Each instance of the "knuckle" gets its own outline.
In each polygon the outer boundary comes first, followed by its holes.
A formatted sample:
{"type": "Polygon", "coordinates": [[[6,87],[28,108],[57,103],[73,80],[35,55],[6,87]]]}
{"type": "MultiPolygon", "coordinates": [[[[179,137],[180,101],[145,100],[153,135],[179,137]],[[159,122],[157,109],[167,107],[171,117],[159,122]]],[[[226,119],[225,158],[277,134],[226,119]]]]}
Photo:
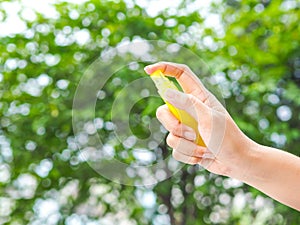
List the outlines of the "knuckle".
{"type": "Polygon", "coordinates": [[[189,67],[185,64],[181,64],[183,70],[185,71],[189,70],[189,67]]]}
{"type": "Polygon", "coordinates": [[[202,157],[203,153],[203,148],[202,150],[200,146],[197,146],[197,147],[193,149],[192,154],[192,156],[197,157],[202,157]]]}
{"type": "Polygon", "coordinates": [[[196,97],[191,94],[186,94],[185,100],[182,101],[182,107],[185,109],[192,108],[196,108],[194,107],[198,104],[197,100],[198,101],[196,97]]]}
{"type": "Polygon", "coordinates": [[[193,165],[198,163],[198,160],[196,158],[192,157],[190,157],[188,163],[189,164],[193,165]]]}
{"type": "Polygon", "coordinates": [[[174,124],[173,124],[170,132],[174,134],[175,135],[180,136],[182,133],[182,129],[181,125],[180,127],[178,123],[174,124]]]}
{"type": "Polygon", "coordinates": [[[189,66],[188,66],[185,64],[180,64],[180,66],[183,72],[190,72],[191,71],[189,66]]]}
{"type": "Polygon", "coordinates": [[[187,94],[188,100],[192,105],[196,105],[198,102],[196,101],[198,101],[196,97],[191,94],[187,94]]]}

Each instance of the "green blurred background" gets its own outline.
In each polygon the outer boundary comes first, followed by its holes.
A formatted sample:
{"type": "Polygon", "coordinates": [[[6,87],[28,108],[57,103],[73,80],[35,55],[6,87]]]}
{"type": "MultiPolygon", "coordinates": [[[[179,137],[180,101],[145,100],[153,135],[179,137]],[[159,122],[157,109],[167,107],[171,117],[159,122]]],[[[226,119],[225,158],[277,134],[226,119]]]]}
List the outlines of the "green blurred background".
{"type": "MultiPolygon", "coordinates": [[[[298,0],[274,1],[230,0],[145,1],[141,0],[111,1],[53,1],[25,0],[21,1],[0,1],[0,8],[0,224],[65,224],[69,225],[148,224],[160,225],[175,224],[300,224],[299,213],[273,200],[256,190],[236,180],[211,174],[196,166],[187,166],[170,178],[150,187],[139,187],[120,185],[104,178],[95,172],[80,156],[72,128],[72,103],[76,88],[86,68],[106,50],[119,44],[139,40],[161,40],[182,45],[195,53],[209,65],[214,81],[221,89],[228,110],[241,129],[250,137],[259,143],[283,149],[296,155],[300,155],[300,93],[299,89],[300,81],[300,4],[298,0]]],[[[105,95],[105,104],[97,106],[97,130],[104,143],[109,142],[112,131],[108,111],[115,97],[114,86],[126,84],[132,80],[129,72],[123,71],[101,95],[105,95]]],[[[154,118],[156,107],[163,102],[156,100],[138,103],[133,111],[136,116],[130,117],[132,130],[142,136],[147,133],[148,118],[154,118]]],[[[132,150],[134,146],[125,148],[123,143],[114,143],[112,153],[128,164],[135,158],[119,152],[132,150]]],[[[155,151],[163,157],[169,156],[171,151],[164,142],[155,151]]],[[[281,169],[274,167],[274,173],[281,169]]]]}

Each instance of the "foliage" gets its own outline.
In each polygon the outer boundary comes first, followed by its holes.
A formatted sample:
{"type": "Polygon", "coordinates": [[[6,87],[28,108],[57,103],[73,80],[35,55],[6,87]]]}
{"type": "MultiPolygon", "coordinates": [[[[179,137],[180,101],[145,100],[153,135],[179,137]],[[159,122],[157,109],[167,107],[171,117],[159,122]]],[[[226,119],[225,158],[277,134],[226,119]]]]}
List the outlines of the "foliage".
{"type": "MultiPolygon", "coordinates": [[[[300,224],[297,212],[269,198],[253,188],[231,179],[210,174],[197,166],[187,166],[170,178],[151,187],[123,186],[101,177],[81,159],[72,128],[72,102],[78,84],[86,68],[106,50],[123,42],[141,39],[176,42],[193,51],[210,66],[212,75],[207,84],[221,88],[228,110],[241,128],[247,135],[260,143],[281,148],[299,156],[300,141],[299,92],[300,78],[299,1],[215,1],[204,10],[198,7],[199,1],[183,1],[179,6],[162,10],[156,15],[150,15],[146,8],[130,2],[102,1],[92,0],[78,4],[60,1],[53,5],[57,17],[49,17],[37,11],[35,19],[29,19],[22,13],[23,7],[19,13],[27,28],[24,32],[0,37],[0,187],[0,224],[74,224],[79,221],[83,224],[278,224],[300,224]],[[156,203],[147,205],[147,196],[152,196],[156,203]],[[220,16],[220,24],[208,22],[217,20],[220,16]],[[83,42],[79,35],[89,37],[83,42]]],[[[140,75],[135,71],[123,70],[114,75],[121,80],[121,87],[115,87],[111,81],[106,88],[105,104],[97,102],[98,133],[104,142],[109,143],[111,135],[109,111],[119,89],[140,75]]],[[[147,136],[147,117],[155,118],[155,109],[162,101],[149,98],[137,103],[133,109],[130,121],[135,133],[147,136]]],[[[155,151],[163,159],[171,153],[164,142],[155,151]]],[[[8,15],[5,10],[5,1],[0,3],[0,10],[3,22],[8,15]]],[[[197,66],[182,57],[177,60],[184,61],[192,68],[197,66]]],[[[128,163],[135,159],[130,155],[122,159],[128,163]]],[[[117,151],[124,151],[123,144],[115,145],[117,151]]]]}

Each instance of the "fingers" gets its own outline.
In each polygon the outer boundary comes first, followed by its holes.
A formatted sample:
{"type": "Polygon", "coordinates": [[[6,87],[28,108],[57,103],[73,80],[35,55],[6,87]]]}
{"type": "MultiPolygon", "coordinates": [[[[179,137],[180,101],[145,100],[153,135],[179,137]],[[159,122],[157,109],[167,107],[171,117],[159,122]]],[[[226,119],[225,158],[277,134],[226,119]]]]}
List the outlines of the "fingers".
{"type": "Polygon", "coordinates": [[[165,74],[176,78],[181,86],[183,88],[184,92],[193,94],[200,98],[200,100],[204,102],[208,97],[209,93],[197,76],[191,71],[189,67],[183,64],[179,64],[168,62],[159,62],[145,67],[145,71],[149,74],[150,74],[157,70],[160,70],[165,74]]]}
{"type": "Polygon", "coordinates": [[[213,160],[214,156],[207,150],[207,148],[200,146],[197,145],[193,142],[180,137],[178,137],[170,133],[167,139],[167,143],[171,148],[172,146],[173,150],[172,154],[173,158],[181,162],[189,164],[200,164],[204,160],[213,160]]]}
{"type": "Polygon", "coordinates": [[[191,128],[181,123],[174,116],[170,111],[167,106],[168,105],[163,105],[158,108],[156,112],[156,115],[158,119],[169,132],[176,136],[180,136],[185,138],[188,140],[194,141],[196,139],[196,135],[195,131],[191,128]]]}
{"type": "Polygon", "coordinates": [[[199,158],[203,156],[203,154],[205,154],[207,150],[207,148],[202,146],[199,146],[193,142],[185,139],[181,137],[176,136],[171,133],[170,133],[167,138],[167,144],[171,147],[177,152],[190,157],[197,157],[199,158]]]}
{"type": "Polygon", "coordinates": [[[173,158],[177,160],[178,161],[188,164],[194,165],[199,163],[201,162],[201,158],[187,156],[175,150],[173,150],[172,154],[173,158]]]}

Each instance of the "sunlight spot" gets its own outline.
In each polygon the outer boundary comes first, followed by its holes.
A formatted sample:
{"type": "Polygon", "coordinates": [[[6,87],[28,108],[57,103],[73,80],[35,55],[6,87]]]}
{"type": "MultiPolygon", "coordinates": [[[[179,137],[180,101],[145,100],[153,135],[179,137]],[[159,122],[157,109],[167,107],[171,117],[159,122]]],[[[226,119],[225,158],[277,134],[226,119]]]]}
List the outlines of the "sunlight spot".
{"type": "Polygon", "coordinates": [[[0,183],[6,183],[10,181],[11,174],[10,171],[10,166],[7,164],[1,164],[0,167],[0,183]]]}
{"type": "Polygon", "coordinates": [[[90,38],[90,34],[89,30],[85,29],[82,29],[82,30],[75,32],[74,35],[75,40],[77,43],[77,44],[82,46],[83,45],[87,44],[91,37],[90,38]]]}
{"type": "Polygon", "coordinates": [[[41,74],[37,79],[37,81],[40,86],[44,86],[44,87],[49,85],[52,81],[52,78],[50,77],[46,74],[41,74]]]}
{"type": "Polygon", "coordinates": [[[52,170],[53,166],[53,162],[49,159],[43,159],[37,167],[36,165],[35,171],[40,177],[44,177],[43,178],[48,176],[49,172],[52,170]]]}
{"type": "Polygon", "coordinates": [[[19,177],[14,181],[14,185],[17,189],[17,193],[14,194],[18,195],[15,197],[19,198],[30,199],[34,197],[36,188],[37,188],[38,183],[36,178],[32,175],[28,173],[26,173],[19,175],[19,177]]]}
{"type": "Polygon", "coordinates": [[[280,106],[278,109],[277,107],[276,113],[278,117],[281,121],[286,121],[290,120],[292,116],[292,112],[290,108],[288,106],[284,105],[280,106]]]}
{"type": "Polygon", "coordinates": [[[69,85],[69,81],[64,79],[60,79],[62,80],[58,80],[56,84],[59,89],[63,90],[67,89],[68,85],[69,85]]]}

